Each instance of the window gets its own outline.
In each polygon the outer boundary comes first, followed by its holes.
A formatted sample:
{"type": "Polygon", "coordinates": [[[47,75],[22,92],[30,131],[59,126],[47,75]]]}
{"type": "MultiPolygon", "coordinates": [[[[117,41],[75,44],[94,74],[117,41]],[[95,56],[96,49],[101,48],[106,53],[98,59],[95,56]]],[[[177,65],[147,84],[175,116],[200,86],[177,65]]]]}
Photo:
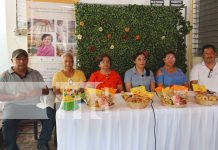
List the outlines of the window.
{"type": "Polygon", "coordinates": [[[192,44],[193,50],[193,55],[197,56],[200,55],[201,55],[201,47],[206,44],[213,44],[218,50],[218,1],[216,0],[194,0],[193,17],[193,40],[192,44]]]}
{"type": "Polygon", "coordinates": [[[199,22],[199,46],[201,47],[206,44],[213,44],[217,49],[218,47],[218,1],[216,0],[200,0],[200,5],[199,22]]]}

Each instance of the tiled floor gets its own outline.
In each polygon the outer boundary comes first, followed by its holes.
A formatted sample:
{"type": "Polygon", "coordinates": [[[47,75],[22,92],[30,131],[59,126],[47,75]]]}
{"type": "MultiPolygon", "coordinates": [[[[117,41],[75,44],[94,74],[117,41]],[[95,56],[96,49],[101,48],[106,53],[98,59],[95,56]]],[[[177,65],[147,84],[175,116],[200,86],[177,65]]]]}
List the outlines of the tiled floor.
{"type": "MultiPolygon", "coordinates": [[[[20,149],[21,150],[36,150],[37,142],[38,141],[34,139],[33,128],[33,126],[24,126],[20,127],[18,131],[22,133],[16,135],[18,136],[17,139],[17,143],[20,149]]],[[[54,143],[54,130],[50,141],[49,142],[49,150],[55,150],[57,149],[54,143]]],[[[40,126],[39,127],[40,129],[40,126]]],[[[0,149],[1,150],[1,147],[0,149]]]]}

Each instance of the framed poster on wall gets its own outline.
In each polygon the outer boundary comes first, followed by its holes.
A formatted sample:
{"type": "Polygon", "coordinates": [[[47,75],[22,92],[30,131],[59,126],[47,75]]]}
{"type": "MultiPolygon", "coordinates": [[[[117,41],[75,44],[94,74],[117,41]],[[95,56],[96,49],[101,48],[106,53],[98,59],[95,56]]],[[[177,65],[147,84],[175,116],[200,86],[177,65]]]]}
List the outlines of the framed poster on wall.
{"type": "Polygon", "coordinates": [[[65,52],[71,52],[76,54],[75,44],[76,46],[75,33],[75,16],[74,5],[70,4],[63,3],[45,2],[27,1],[27,17],[28,23],[27,21],[28,33],[28,53],[32,56],[61,56],[65,52]]]}
{"type": "Polygon", "coordinates": [[[27,43],[28,51],[30,58],[29,66],[39,71],[42,75],[49,88],[51,88],[51,84],[54,73],[62,69],[61,59],[61,55],[66,52],[72,52],[75,58],[76,54],[75,23],[76,25],[75,18],[75,12],[73,2],[75,1],[69,0],[56,1],[54,0],[26,0],[27,20],[27,43]]]}

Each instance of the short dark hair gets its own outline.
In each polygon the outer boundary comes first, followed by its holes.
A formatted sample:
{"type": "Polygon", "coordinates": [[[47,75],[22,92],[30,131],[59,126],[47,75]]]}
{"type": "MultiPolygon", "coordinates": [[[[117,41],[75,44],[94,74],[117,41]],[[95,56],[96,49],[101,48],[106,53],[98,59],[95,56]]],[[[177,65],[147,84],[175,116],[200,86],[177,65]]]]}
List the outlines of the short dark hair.
{"type": "Polygon", "coordinates": [[[165,57],[169,54],[173,54],[176,58],[176,53],[172,51],[168,51],[164,53],[164,57],[162,58],[167,58],[165,57]]]}
{"type": "Polygon", "coordinates": [[[41,38],[42,41],[44,39],[48,36],[52,37],[51,38],[51,42],[53,42],[53,36],[50,34],[43,34],[41,38]]]}
{"type": "Polygon", "coordinates": [[[132,59],[134,62],[139,55],[144,55],[146,59],[146,56],[144,52],[138,52],[132,56],[132,59]]]}
{"type": "Polygon", "coordinates": [[[103,54],[101,55],[97,57],[96,57],[95,61],[96,65],[99,65],[101,61],[102,61],[104,57],[107,57],[110,61],[110,65],[112,61],[110,56],[107,54],[103,54]]]}
{"type": "Polygon", "coordinates": [[[204,53],[204,49],[212,48],[214,52],[216,52],[215,47],[215,46],[211,44],[206,44],[208,45],[204,45],[202,48],[202,55],[204,53]]]}

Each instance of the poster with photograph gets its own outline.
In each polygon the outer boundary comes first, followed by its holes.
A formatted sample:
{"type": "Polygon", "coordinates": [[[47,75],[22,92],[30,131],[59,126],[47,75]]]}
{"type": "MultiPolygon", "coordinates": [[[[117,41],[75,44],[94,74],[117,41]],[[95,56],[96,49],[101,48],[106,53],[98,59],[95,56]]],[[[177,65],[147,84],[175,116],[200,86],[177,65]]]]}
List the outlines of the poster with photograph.
{"type": "Polygon", "coordinates": [[[67,52],[71,52],[75,57],[76,55],[76,44],[58,44],[56,45],[57,51],[56,55],[59,56],[60,56],[64,53],[67,52]]]}
{"type": "Polygon", "coordinates": [[[66,36],[67,30],[66,21],[62,20],[57,20],[56,27],[56,32],[57,38],[56,36],[57,40],[56,38],[57,42],[63,43],[66,43],[67,35],[66,36]]]}
{"type": "Polygon", "coordinates": [[[27,4],[28,30],[28,53],[32,56],[61,56],[65,52],[70,51],[76,51],[72,45],[76,45],[75,30],[75,13],[74,6],[67,3],[42,2],[32,1],[27,0],[27,4]]]}
{"type": "Polygon", "coordinates": [[[68,21],[68,28],[69,28],[68,32],[69,30],[68,35],[68,42],[71,43],[75,43],[76,38],[75,35],[75,21],[68,21]]]}
{"type": "Polygon", "coordinates": [[[41,33],[48,32],[54,32],[54,19],[48,20],[50,19],[29,19],[28,24],[28,31],[31,32],[37,32],[41,33]]]}
{"type": "Polygon", "coordinates": [[[35,34],[28,35],[28,51],[31,55],[32,56],[55,56],[55,46],[53,44],[53,40],[54,34],[50,33],[52,34],[47,33],[41,34],[37,34],[33,33],[35,34]]]}

